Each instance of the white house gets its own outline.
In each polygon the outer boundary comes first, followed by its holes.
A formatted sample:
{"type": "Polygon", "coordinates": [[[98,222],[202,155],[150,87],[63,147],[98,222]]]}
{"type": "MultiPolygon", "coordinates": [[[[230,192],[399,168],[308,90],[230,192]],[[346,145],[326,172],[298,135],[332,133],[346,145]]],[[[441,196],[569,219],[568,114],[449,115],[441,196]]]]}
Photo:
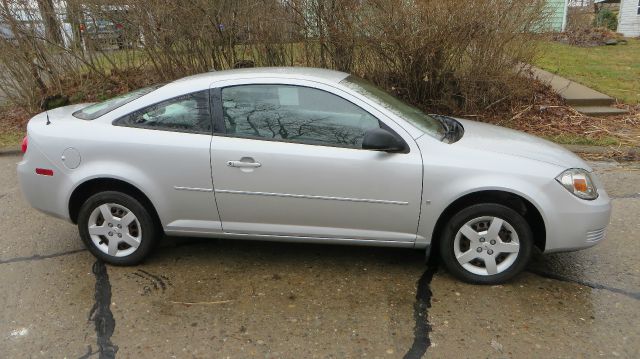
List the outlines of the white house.
{"type": "Polygon", "coordinates": [[[618,17],[618,27],[617,32],[622,33],[626,37],[636,37],[640,36],[640,0],[621,0],[620,11],[618,17]]]}
{"type": "Polygon", "coordinates": [[[619,3],[618,25],[617,32],[621,33],[626,37],[636,37],[640,36],[640,0],[594,0],[595,4],[619,3]]]}

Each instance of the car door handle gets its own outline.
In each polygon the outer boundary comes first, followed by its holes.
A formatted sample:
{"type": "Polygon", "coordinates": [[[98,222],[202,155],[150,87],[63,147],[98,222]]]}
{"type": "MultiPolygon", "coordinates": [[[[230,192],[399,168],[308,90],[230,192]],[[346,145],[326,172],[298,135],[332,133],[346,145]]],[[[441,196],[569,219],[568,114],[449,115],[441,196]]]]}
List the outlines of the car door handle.
{"type": "Polygon", "coordinates": [[[261,164],[257,162],[253,162],[235,161],[227,161],[227,165],[230,167],[239,168],[254,168],[261,167],[261,164]]]}

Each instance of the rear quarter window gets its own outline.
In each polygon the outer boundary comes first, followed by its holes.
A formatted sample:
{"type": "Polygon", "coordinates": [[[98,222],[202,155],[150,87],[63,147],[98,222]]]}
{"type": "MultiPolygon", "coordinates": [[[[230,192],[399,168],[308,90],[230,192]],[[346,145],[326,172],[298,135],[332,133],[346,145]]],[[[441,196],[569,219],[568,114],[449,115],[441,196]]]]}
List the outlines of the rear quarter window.
{"type": "Polygon", "coordinates": [[[75,112],[72,115],[77,118],[85,120],[93,120],[122,106],[155,90],[164,85],[162,84],[152,86],[143,88],[123,94],[102,102],[93,104],[75,112]]]}

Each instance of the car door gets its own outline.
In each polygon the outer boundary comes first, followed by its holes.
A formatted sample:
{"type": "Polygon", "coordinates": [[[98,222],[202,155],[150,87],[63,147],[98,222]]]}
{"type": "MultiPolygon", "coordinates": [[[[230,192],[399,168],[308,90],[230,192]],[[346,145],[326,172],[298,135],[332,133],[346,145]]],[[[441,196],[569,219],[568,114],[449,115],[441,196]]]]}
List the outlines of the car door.
{"type": "Polygon", "coordinates": [[[210,162],[210,146],[213,124],[210,108],[209,89],[203,91],[185,94],[145,106],[115,120],[113,134],[123,145],[105,150],[109,156],[126,158],[128,163],[145,175],[145,181],[139,185],[154,199],[155,206],[167,232],[171,234],[188,233],[195,235],[221,231],[221,225],[217,213],[212,185],[210,162]]]}
{"type": "Polygon", "coordinates": [[[212,89],[218,107],[217,120],[224,123],[220,132],[213,135],[211,149],[212,173],[216,198],[224,232],[237,234],[391,241],[411,243],[415,241],[421,200],[422,164],[420,152],[411,137],[396,124],[382,118],[382,114],[350,94],[326,85],[298,80],[289,82],[253,81],[253,83],[237,83],[212,89]],[[381,126],[399,134],[408,144],[408,153],[389,153],[362,149],[361,143],[366,130],[381,126]]]}

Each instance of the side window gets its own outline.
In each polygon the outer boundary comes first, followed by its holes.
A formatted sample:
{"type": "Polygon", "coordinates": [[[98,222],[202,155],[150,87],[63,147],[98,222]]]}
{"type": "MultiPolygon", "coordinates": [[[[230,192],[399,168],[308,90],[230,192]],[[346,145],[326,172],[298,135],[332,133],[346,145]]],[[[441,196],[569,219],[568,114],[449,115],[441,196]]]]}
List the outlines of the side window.
{"type": "Polygon", "coordinates": [[[115,121],[114,125],[160,130],[182,132],[203,133],[212,134],[212,120],[210,112],[209,99],[209,91],[202,91],[177,97],[152,105],[132,113],[115,121]]]}
{"type": "Polygon", "coordinates": [[[306,87],[287,85],[244,85],[222,88],[223,111],[226,133],[234,136],[270,139],[304,143],[346,147],[361,148],[364,135],[367,130],[380,127],[379,120],[352,103],[336,95],[320,90],[306,87]]]}

